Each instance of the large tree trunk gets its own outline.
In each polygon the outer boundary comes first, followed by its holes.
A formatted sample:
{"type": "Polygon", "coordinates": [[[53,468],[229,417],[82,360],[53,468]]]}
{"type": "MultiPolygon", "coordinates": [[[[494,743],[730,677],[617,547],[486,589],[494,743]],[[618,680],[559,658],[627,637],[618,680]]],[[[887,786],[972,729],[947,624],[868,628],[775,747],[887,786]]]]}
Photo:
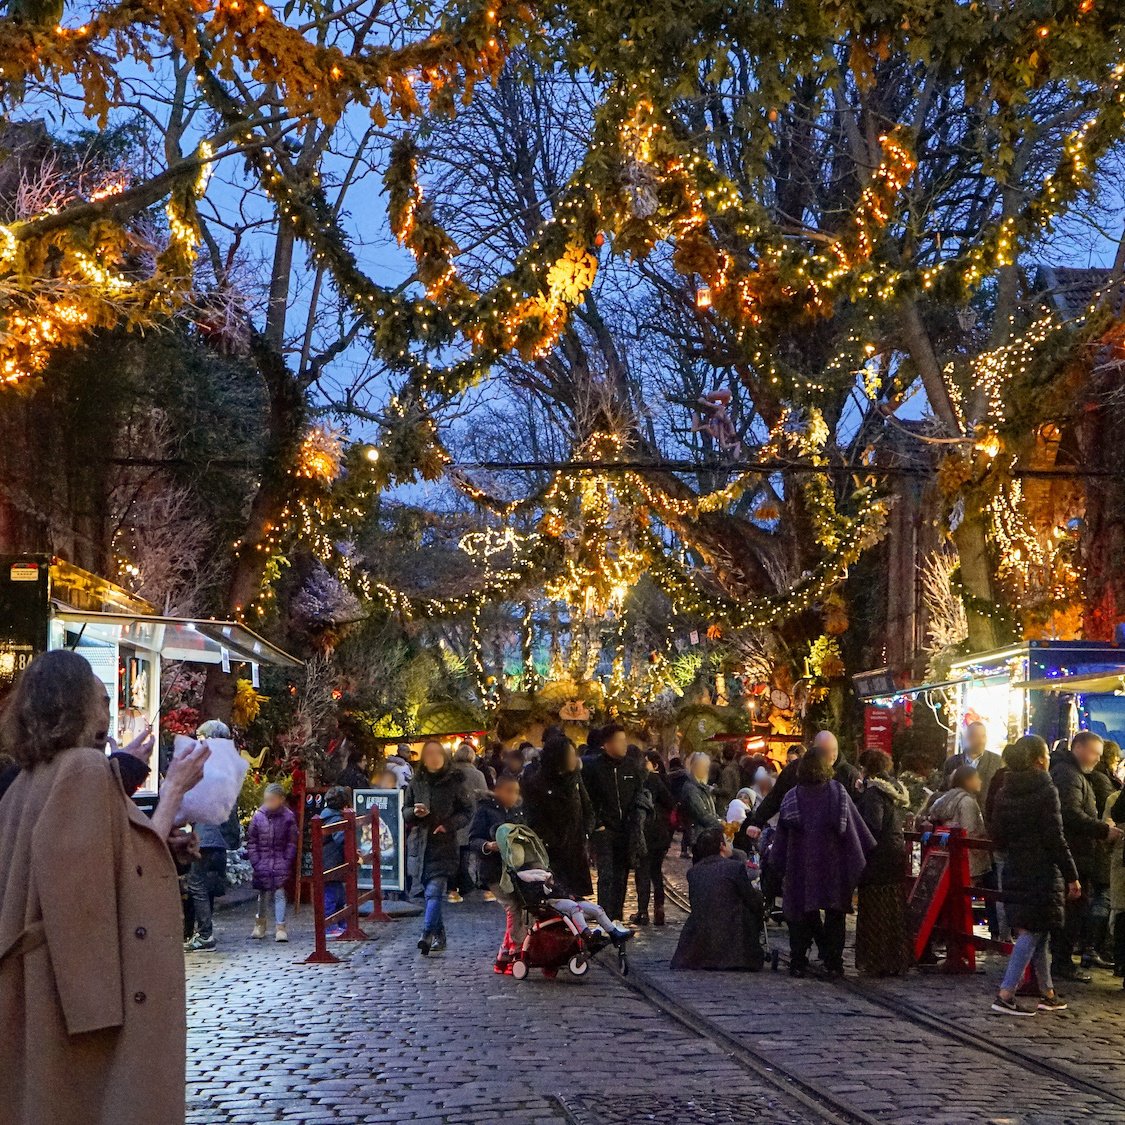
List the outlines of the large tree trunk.
{"type": "MultiPolygon", "coordinates": [[[[236,620],[241,620],[257,598],[271,551],[269,540],[293,495],[295,479],[291,473],[307,418],[307,402],[301,378],[289,370],[284,357],[285,324],[295,241],[291,232],[283,229],[278,233],[273,260],[265,330],[252,338],[251,351],[269,397],[268,439],[263,453],[261,482],[250,506],[246,529],[236,550],[225,602],[227,613],[236,620]]],[[[226,675],[219,664],[209,666],[201,703],[202,718],[229,721],[237,679],[235,670],[226,675]]]]}
{"type": "MultiPolygon", "coordinates": [[[[1002,642],[996,621],[984,612],[985,607],[996,606],[998,593],[987,538],[987,518],[984,512],[972,509],[966,504],[962,519],[952,536],[959,558],[971,649],[982,651],[997,647],[1002,642]]],[[[961,425],[946,387],[939,362],[917,306],[908,302],[901,322],[903,340],[917,367],[932,408],[950,436],[961,435],[961,425]]]]}
{"type": "MultiPolygon", "coordinates": [[[[263,459],[263,474],[260,486],[251,503],[245,531],[236,552],[225,599],[226,611],[236,620],[241,619],[257,599],[271,550],[268,540],[293,496],[295,478],[290,473],[306,422],[306,400],[300,382],[287,370],[282,356],[270,350],[259,355],[259,365],[273,368],[268,374],[263,370],[270,393],[269,432],[263,459]]],[[[201,706],[202,717],[229,721],[237,677],[235,672],[224,674],[218,664],[208,668],[201,706]]]]}

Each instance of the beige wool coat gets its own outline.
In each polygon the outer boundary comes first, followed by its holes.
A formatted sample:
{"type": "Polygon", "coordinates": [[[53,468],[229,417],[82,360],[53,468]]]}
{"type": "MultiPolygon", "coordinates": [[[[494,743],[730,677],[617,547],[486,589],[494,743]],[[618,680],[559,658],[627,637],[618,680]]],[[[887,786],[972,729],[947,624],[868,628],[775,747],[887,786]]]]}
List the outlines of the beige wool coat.
{"type": "Polygon", "coordinates": [[[99,750],[73,749],[34,769],[22,771],[0,803],[0,1125],[182,1125],[184,1120],[186,1025],[181,909],[175,867],[166,844],[124,792],[116,769],[99,750]]]}

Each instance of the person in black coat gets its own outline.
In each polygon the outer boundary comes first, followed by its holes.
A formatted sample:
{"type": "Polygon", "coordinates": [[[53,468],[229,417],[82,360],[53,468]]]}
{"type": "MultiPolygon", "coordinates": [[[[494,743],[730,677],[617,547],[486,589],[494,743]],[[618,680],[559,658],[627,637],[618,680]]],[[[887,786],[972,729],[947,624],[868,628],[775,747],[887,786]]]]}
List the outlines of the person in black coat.
{"type": "MultiPolygon", "coordinates": [[[[1095,861],[1091,881],[1087,888],[1090,899],[1088,927],[1083,934],[1081,965],[1083,969],[1094,967],[1111,969],[1113,962],[1103,958],[1108,936],[1110,909],[1111,862],[1113,846],[1105,842],[1098,842],[1095,851],[1095,861]]],[[[1103,820],[1109,797],[1120,790],[1121,784],[1114,771],[1120,759],[1120,747],[1113,740],[1104,740],[1101,758],[1087,777],[1094,790],[1097,814],[1103,820]]]]}
{"type": "Polygon", "coordinates": [[[352,790],[369,788],[371,784],[370,779],[370,773],[366,765],[366,759],[363,750],[352,750],[348,757],[347,763],[336,779],[336,785],[352,790]]]}
{"type": "Polygon", "coordinates": [[[423,931],[418,943],[419,952],[424,955],[446,949],[446,940],[442,908],[450,880],[456,877],[460,864],[460,851],[457,840],[457,832],[469,823],[473,810],[472,802],[465,791],[461,774],[453,768],[450,753],[434,739],[423,746],[419,766],[406,789],[403,802],[403,820],[407,830],[407,871],[411,879],[411,892],[425,898],[423,931]]]}
{"type": "Polygon", "coordinates": [[[1043,998],[1040,1004],[1050,1010],[1065,1006],[1055,995],[1047,949],[1048,934],[1063,925],[1065,901],[1080,899],[1081,891],[1077,869],[1065,838],[1058,791],[1047,774],[1048,750],[1043,738],[1026,734],[1013,745],[1003,787],[994,803],[990,828],[995,846],[1005,852],[1003,888],[1007,919],[1017,939],[992,1010],[1005,1014],[1031,1015],[1016,1004],[1015,993],[1029,964],[1033,965],[1043,998]]]}
{"type": "Polygon", "coordinates": [[[1089,925],[1090,892],[1095,882],[1099,843],[1105,842],[1111,845],[1121,838],[1120,830],[1101,819],[1098,813],[1096,791],[1089,776],[1101,758],[1103,747],[1102,739],[1092,731],[1080,731],[1072,738],[1070,749],[1055,754],[1050,769],[1050,776],[1058,791],[1064,832],[1083,890],[1082,897],[1067,902],[1064,924],[1052,935],[1052,973],[1057,978],[1088,982],[1091,978],[1073,963],[1073,954],[1089,925]]]}
{"type": "MultiPolygon", "coordinates": [[[[786,765],[779,775],[773,788],[759,804],[749,818],[751,827],[756,830],[762,829],[779,813],[782,801],[787,793],[797,785],[798,758],[786,765]]],[[[860,777],[860,772],[840,755],[838,740],[831,731],[820,731],[814,738],[811,748],[823,753],[833,770],[834,779],[841,784],[850,797],[855,798],[860,777]]],[[[756,834],[751,831],[751,839],[756,834]]]]}
{"type": "Polygon", "coordinates": [[[665,924],[665,894],[663,863],[672,841],[672,816],[676,803],[665,780],[665,768],[658,752],[651,749],[643,755],[647,772],[645,784],[653,800],[653,812],[645,821],[646,854],[639,864],[635,873],[638,912],[628,920],[634,925],[648,925],[650,920],[648,910],[651,896],[653,908],[652,922],[659,927],[665,924]]]}
{"type": "Polygon", "coordinates": [[[547,849],[552,872],[576,897],[586,897],[594,893],[587,854],[587,842],[593,829],[594,813],[583,779],[574,745],[563,734],[553,734],[545,739],[537,770],[524,783],[524,809],[526,822],[542,839],[547,849]]]}
{"type": "Polygon", "coordinates": [[[525,935],[522,909],[510,895],[506,895],[499,886],[503,873],[503,864],[496,838],[497,830],[504,824],[525,824],[524,810],[520,802],[520,781],[510,774],[502,774],[497,778],[494,790],[478,800],[469,830],[469,850],[479,858],[478,878],[486,896],[496,898],[505,906],[506,922],[505,931],[495,960],[494,971],[501,974],[510,973],[517,949],[522,945],[525,935]]]}
{"type": "Polygon", "coordinates": [[[469,848],[479,859],[478,876],[481,887],[493,892],[503,875],[503,867],[496,840],[497,829],[505,824],[525,824],[525,811],[520,802],[520,781],[510,775],[502,775],[497,781],[496,789],[479,799],[469,829],[469,848]]]}
{"type": "Polygon", "coordinates": [[[859,758],[865,779],[855,799],[858,811],[875,839],[875,847],[867,853],[865,868],[859,882],[855,953],[856,971],[879,976],[898,975],[908,970],[912,956],[906,917],[905,883],[907,852],[903,825],[910,802],[908,790],[893,775],[891,758],[881,751],[867,750],[859,758]]]}
{"type": "MultiPolygon", "coordinates": [[[[680,757],[674,756],[668,761],[667,783],[678,811],[683,788],[689,776],[687,769],[680,757]]],[[[690,856],[689,832],[687,826],[681,823],[679,815],[677,810],[673,818],[675,827],[680,829],[681,835],[681,846],[680,853],[682,859],[690,856]]]]}
{"type": "Polygon", "coordinates": [[[761,896],[751,883],[744,858],[735,857],[722,829],[707,829],[700,834],[693,849],[693,864],[688,873],[691,913],[683,928],[670,966],[673,971],[701,969],[758,971],[763,966],[763,909],[761,896]]]}
{"type": "Polygon", "coordinates": [[[638,797],[645,786],[645,770],[637,761],[629,757],[627,739],[623,728],[612,724],[598,732],[602,750],[583,769],[583,780],[593,808],[595,826],[593,835],[598,873],[597,901],[613,920],[622,918],[631,863],[629,836],[638,797]]]}

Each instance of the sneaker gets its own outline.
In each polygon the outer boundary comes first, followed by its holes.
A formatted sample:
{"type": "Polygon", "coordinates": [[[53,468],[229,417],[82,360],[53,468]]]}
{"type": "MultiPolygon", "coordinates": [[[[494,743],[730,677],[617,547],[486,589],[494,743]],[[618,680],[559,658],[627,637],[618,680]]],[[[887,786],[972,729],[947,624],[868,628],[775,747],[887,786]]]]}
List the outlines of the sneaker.
{"type": "Polygon", "coordinates": [[[1068,1006],[1067,1002],[1056,992],[1048,996],[1044,996],[1040,998],[1037,1004],[1037,1010],[1047,1012],[1054,1012],[1066,1010],[1068,1006]]]}
{"type": "Polygon", "coordinates": [[[206,938],[196,934],[190,942],[185,945],[185,952],[209,952],[214,951],[217,947],[216,939],[212,936],[206,938]]]}
{"type": "Polygon", "coordinates": [[[497,958],[494,964],[494,973],[501,975],[512,975],[512,959],[506,958],[497,958]]]}
{"type": "Polygon", "coordinates": [[[431,936],[427,933],[423,933],[417,943],[417,947],[421,955],[426,956],[430,952],[431,944],[431,936]]]}
{"type": "Polygon", "coordinates": [[[613,942],[618,943],[627,941],[634,936],[634,931],[625,926],[621,923],[616,921],[611,924],[611,929],[608,935],[613,942]]]}
{"type": "Polygon", "coordinates": [[[264,919],[260,917],[256,919],[254,927],[252,931],[251,938],[259,940],[264,939],[266,935],[266,923],[264,919]]]}
{"type": "Polygon", "coordinates": [[[998,993],[991,1005],[991,1010],[1002,1014],[1027,1017],[1035,1015],[1034,1011],[1022,1008],[1017,1004],[1014,998],[1006,1000],[998,993]]]}
{"type": "Polygon", "coordinates": [[[443,952],[446,948],[446,937],[444,932],[440,932],[431,938],[429,952],[443,952]]]}
{"type": "Polygon", "coordinates": [[[459,904],[464,901],[463,896],[455,890],[448,892],[446,901],[451,904],[459,904]]]}
{"type": "Polygon", "coordinates": [[[630,916],[628,920],[631,926],[646,926],[650,924],[650,919],[647,913],[637,913],[630,916]]]}
{"type": "Polygon", "coordinates": [[[489,890],[482,891],[482,900],[486,902],[495,902],[496,898],[495,894],[489,890]]]}
{"type": "Polygon", "coordinates": [[[279,943],[285,943],[289,941],[286,924],[282,923],[276,926],[275,937],[275,941],[279,943]]]}
{"type": "Polygon", "coordinates": [[[581,933],[578,940],[584,952],[593,955],[605,948],[611,939],[598,928],[589,928],[581,933]]]}
{"type": "Polygon", "coordinates": [[[337,940],[342,938],[346,934],[346,929],[342,926],[332,926],[326,929],[326,940],[337,940]]]}

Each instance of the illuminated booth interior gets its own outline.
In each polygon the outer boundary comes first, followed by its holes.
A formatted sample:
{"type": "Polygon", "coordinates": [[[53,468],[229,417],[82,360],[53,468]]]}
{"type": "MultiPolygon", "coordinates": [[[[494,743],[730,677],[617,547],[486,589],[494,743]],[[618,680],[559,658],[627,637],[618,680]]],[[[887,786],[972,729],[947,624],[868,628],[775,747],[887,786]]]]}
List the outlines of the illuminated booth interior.
{"type": "Polygon", "coordinates": [[[159,731],[162,660],[221,665],[229,673],[236,665],[249,664],[251,678],[256,684],[260,665],[299,668],[299,661],[240,623],[207,619],[176,618],[159,615],[151,605],[105,579],[60,560],[41,556],[0,559],[0,691],[7,687],[37,652],[68,648],[85,657],[105,687],[111,703],[111,737],[123,745],[150,724],[159,731]]]}

